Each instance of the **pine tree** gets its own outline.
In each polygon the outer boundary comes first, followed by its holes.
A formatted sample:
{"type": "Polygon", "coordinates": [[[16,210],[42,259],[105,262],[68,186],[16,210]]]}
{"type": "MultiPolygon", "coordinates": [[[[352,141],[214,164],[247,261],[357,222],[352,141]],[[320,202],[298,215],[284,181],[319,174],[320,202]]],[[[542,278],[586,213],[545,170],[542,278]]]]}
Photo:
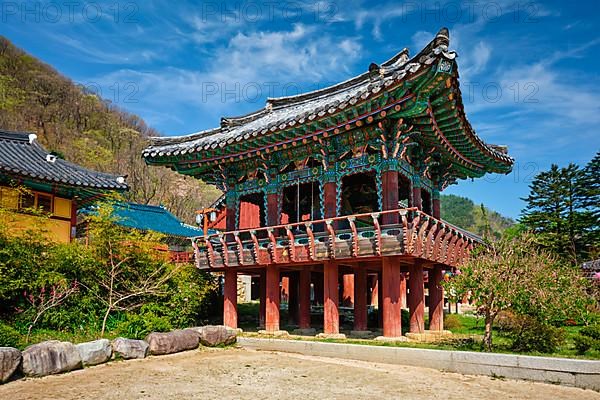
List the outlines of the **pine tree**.
{"type": "Polygon", "coordinates": [[[600,257],[600,152],[598,152],[592,160],[588,163],[584,169],[578,185],[581,193],[581,201],[580,206],[583,210],[582,223],[585,228],[583,233],[589,259],[594,259],[600,257]]]}
{"type": "Polygon", "coordinates": [[[584,175],[584,171],[578,166],[572,163],[562,169],[553,163],[549,171],[542,172],[536,176],[530,186],[530,195],[524,199],[528,204],[522,212],[522,217],[520,221],[525,227],[537,234],[540,243],[558,254],[575,262],[579,262],[582,257],[586,257],[586,248],[583,233],[586,218],[582,206],[585,196],[581,186],[584,175]]]}

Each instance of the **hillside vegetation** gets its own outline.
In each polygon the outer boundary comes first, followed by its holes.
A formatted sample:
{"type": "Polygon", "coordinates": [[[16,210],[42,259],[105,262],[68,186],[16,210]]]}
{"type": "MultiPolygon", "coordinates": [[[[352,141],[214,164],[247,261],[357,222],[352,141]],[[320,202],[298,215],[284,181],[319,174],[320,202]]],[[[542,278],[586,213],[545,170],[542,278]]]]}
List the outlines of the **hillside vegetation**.
{"type": "Polygon", "coordinates": [[[448,222],[481,236],[486,236],[488,231],[491,236],[498,238],[503,231],[515,224],[513,220],[502,215],[481,205],[477,205],[471,200],[467,198],[455,195],[441,195],[441,217],[448,222]]]}
{"type": "Polygon", "coordinates": [[[163,204],[184,220],[192,222],[195,209],[207,206],[220,195],[218,190],[195,179],[186,177],[164,168],[146,166],[141,156],[141,151],[146,146],[148,137],[157,136],[158,132],[151,128],[139,117],[126,112],[86,90],[60,74],[54,69],[14,46],[9,40],[0,36],[0,129],[35,132],[41,144],[65,159],[95,170],[127,176],[127,181],[131,189],[126,195],[128,200],[148,204],[163,204]]]}

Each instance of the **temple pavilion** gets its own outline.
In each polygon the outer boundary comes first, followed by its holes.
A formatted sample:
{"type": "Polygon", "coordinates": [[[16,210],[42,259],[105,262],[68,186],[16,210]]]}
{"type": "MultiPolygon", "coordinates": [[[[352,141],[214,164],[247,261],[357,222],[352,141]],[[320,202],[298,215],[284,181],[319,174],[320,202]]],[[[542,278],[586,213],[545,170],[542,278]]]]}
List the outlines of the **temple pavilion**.
{"type": "Polygon", "coordinates": [[[444,27],[427,46],[411,58],[406,48],[381,65],[371,64],[365,73],[328,88],[294,96],[268,99],[265,107],[248,115],[222,118],[219,127],[186,136],[155,138],[142,154],[148,164],[164,166],[216,185],[225,192],[225,231],[204,236],[195,253],[199,269],[224,273],[224,324],[234,328],[238,326],[236,289],[238,274],[251,275],[260,280],[260,323],[269,333],[280,330],[280,288],[282,277],[289,280],[289,316],[300,329],[311,329],[311,301],[323,304],[323,332],[332,336],[339,333],[340,302],[352,297],[354,331],[367,331],[368,283],[376,280],[383,336],[401,337],[401,308],[406,301],[410,316],[409,332],[425,332],[425,281],[428,289],[429,331],[443,331],[443,273],[461,264],[481,239],[440,219],[440,191],[460,179],[477,178],[487,173],[510,173],[513,162],[505,147],[488,144],[478,137],[465,115],[455,52],[449,50],[449,32],[444,27]],[[346,282],[352,282],[352,293],[348,293],[346,282]]]}

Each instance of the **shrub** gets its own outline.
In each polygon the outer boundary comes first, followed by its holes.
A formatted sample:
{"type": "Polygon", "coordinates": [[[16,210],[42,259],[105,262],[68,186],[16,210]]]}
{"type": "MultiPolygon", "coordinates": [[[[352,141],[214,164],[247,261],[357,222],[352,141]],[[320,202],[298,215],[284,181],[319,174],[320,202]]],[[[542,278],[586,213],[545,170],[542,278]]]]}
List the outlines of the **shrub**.
{"type": "Polygon", "coordinates": [[[149,333],[156,332],[167,332],[173,329],[168,317],[164,316],[158,316],[153,310],[141,310],[140,314],[128,314],[126,319],[122,322],[118,324],[116,329],[119,334],[128,338],[137,339],[144,339],[149,333]]]}
{"type": "Polygon", "coordinates": [[[477,340],[475,337],[469,336],[453,335],[455,336],[446,337],[437,342],[442,345],[447,345],[459,350],[474,350],[480,348],[480,344],[481,340],[477,340]]]}
{"type": "Polygon", "coordinates": [[[565,342],[565,335],[563,330],[543,323],[534,318],[526,316],[520,316],[515,320],[515,325],[509,334],[512,339],[512,350],[520,352],[531,352],[552,353],[556,351],[558,347],[565,342]]]}
{"type": "Polygon", "coordinates": [[[597,340],[600,340],[600,324],[594,324],[596,325],[592,325],[584,327],[579,331],[580,335],[587,336],[597,340]]]}
{"type": "Polygon", "coordinates": [[[509,332],[514,330],[518,324],[517,319],[518,319],[512,311],[507,310],[500,312],[496,318],[496,324],[497,328],[501,331],[509,332]]]}
{"type": "Polygon", "coordinates": [[[0,347],[17,347],[21,339],[20,333],[11,326],[0,322],[0,347]]]}
{"type": "Polygon", "coordinates": [[[449,314],[451,315],[446,315],[444,321],[444,328],[450,330],[454,330],[463,328],[463,325],[461,321],[459,316],[455,314],[449,314]]]}
{"type": "Polygon", "coordinates": [[[596,324],[582,328],[579,333],[574,339],[576,349],[579,354],[583,354],[587,351],[591,349],[600,351],[600,325],[596,324]]]}

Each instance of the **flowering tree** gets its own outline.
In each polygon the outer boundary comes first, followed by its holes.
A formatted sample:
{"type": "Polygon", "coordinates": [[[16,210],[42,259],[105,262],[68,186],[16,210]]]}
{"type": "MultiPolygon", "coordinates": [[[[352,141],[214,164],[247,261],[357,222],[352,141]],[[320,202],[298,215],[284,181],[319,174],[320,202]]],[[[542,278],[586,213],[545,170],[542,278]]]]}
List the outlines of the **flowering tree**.
{"type": "Polygon", "coordinates": [[[42,285],[36,292],[24,292],[24,296],[26,300],[30,305],[34,315],[32,320],[28,327],[27,340],[28,342],[32,330],[42,316],[49,310],[59,306],[65,302],[70,296],[78,292],[79,288],[78,283],[75,281],[70,284],[62,279],[57,280],[59,281],[42,285]]]}
{"type": "Polygon", "coordinates": [[[501,311],[510,309],[519,315],[526,315],[546,324],[556,323],[574,317],[580,317],[589,299],[585,296],[583,278],[576,268],[560,263],[556,257],[545,251],[538,249],[531,234],[524,234],[510,238],[505,237],[484,247],[477,249],[467,262],[461,266],[461,273],[444,283],[447,289],[462,293],[470,292],[472,300],[485,321],[484,348],[489,351],[492,349],[492,330],[495,319],[501,311]]]}

